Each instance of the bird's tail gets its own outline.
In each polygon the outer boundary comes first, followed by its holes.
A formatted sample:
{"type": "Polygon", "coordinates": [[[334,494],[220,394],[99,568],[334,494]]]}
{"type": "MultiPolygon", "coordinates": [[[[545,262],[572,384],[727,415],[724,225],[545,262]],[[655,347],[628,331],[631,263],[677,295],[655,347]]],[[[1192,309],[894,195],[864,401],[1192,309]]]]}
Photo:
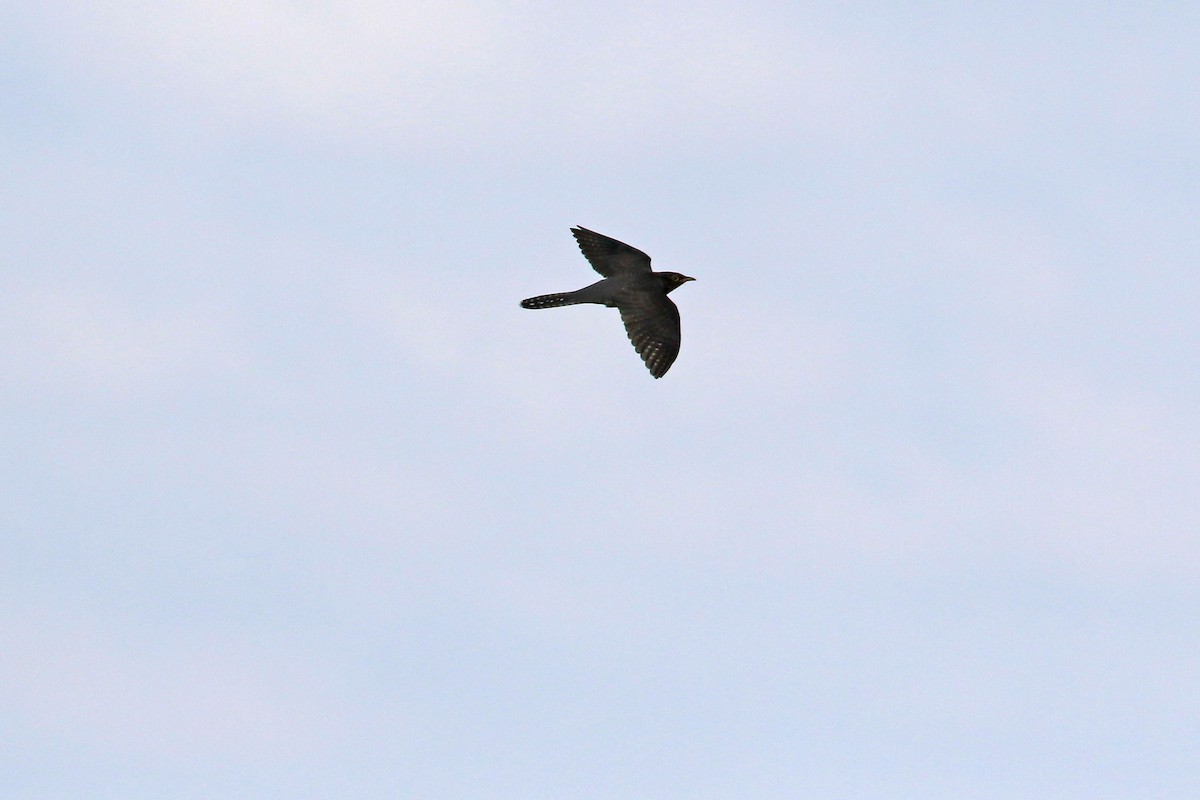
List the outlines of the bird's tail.
{"type": "Polygon", "coordinates": [[[560,293],[543,295],[530,298],[521,301],[520,306],[527,309],[536,309],[549,308],[577,304],[585,301],[576,298],[578,292],[571,292],[569,293],[560,293]]]}

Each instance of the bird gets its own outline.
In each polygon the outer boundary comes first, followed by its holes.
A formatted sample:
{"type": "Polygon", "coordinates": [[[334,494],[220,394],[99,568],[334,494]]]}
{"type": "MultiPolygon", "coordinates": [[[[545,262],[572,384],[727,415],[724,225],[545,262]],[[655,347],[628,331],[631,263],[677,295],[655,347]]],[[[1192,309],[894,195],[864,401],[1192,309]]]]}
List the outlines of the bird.
{"type": "Polygon", "coordinates": [[[651,259],[647,254],[627,244],[582,227],[572,227],[571,231],[582,253],[603,280],[572,292],[541,295],[522,300],[520,306],[527,309],[543,309],[585,303],[592,303],[617,308],[631,343],[655,379],[662,378],[677,358],[681,343],[679,310],[667,295],[682,284],[696,279],[674,272],[656,272],[651,270],[651,259]]]}

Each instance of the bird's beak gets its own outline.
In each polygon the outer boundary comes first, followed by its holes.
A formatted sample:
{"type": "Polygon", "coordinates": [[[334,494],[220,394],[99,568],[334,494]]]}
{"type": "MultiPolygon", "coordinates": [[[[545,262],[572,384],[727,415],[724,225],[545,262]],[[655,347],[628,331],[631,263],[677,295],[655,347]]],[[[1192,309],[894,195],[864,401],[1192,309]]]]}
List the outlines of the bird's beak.
{"type": "Polygon", "coordinates": [[[695,281],[696,279],[692,277],[684,276],[682,276],[684,282],[691,281],[695,281]]]}

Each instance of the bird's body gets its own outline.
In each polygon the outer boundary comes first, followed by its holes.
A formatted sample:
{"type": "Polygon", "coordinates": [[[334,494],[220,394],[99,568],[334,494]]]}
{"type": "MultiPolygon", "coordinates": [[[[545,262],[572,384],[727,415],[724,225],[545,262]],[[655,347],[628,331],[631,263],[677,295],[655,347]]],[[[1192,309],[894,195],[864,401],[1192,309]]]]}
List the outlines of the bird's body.
{"type": "Polygon", "coordinates": [[[680,322],[678,310],[667,294],[684,283],[695,279],[673,272],[655,272],[651,270],[649,256],[637,249],[611,238],[579,227],[571,229],[584,255],[603,279],[576,291],[538,296],[521,301],[521,307],[532,309],[548,308],[585,303],[598,304],[618,309],[631,341],[653,376],[658,379],[667,372],[678,354],[680,343],[680,322]]]}

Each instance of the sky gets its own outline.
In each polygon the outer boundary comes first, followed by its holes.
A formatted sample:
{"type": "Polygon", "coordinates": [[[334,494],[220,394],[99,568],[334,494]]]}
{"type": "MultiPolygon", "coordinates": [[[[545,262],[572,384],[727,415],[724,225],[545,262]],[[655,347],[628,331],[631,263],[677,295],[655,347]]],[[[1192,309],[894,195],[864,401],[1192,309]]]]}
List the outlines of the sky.
{"type": "Polygon", "coordinates": [[[0,533],[0,794],[7,798],[856,798],[1188,798],[1200,783],[1200,269],[1200,11],[1181,3],[474,2],[81,2],[6,3],[0,25],[0,533]],[[595,281],[568,230],[578,224],[612,236],[697,279],[672,294],[682,312],[683,348],[669,375],[653,381],[628,343],[615,311],[590,305],[530,313],[518,301],[595,281]]]}

